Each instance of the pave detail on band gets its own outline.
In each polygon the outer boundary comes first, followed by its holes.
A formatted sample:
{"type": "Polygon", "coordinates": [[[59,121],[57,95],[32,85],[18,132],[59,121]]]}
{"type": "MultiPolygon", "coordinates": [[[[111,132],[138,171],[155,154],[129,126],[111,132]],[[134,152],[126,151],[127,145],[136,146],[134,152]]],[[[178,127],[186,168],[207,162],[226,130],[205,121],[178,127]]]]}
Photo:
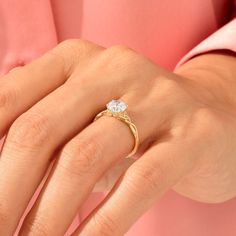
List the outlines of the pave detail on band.
{"type": "Polygon", "coordinates": [[[134,137],[134,145],[133,149],[126,158],[128,158],[134,155],[137,151],[139,143],[139,139],[137,127],[132,123],[131,119],[128,115],[126,111],[126,110],[128,106],[124,101],[120,100],[111,100],[110,102],[106,104],[107,109],[102,111],[103,112],[98,113],[94,119],[94,121],[103,116],[107,116],[114,117],[119,120],[127,124],[131,131],[134,137]]]}

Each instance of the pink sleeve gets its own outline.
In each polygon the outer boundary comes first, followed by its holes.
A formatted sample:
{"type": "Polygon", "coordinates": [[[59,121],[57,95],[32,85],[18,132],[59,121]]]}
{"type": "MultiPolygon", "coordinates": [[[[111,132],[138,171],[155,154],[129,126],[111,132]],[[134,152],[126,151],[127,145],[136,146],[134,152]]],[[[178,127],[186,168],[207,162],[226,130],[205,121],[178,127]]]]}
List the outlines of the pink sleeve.
{"type": "Polygon", "coordinates": [[[6,73],[13,68],[26,63],[39,56],[57,44],[57,38],[51,6],[50,0],[31,1],[29,0],[10,0],[12,1],[4,0],[0,0],[0,72],[0,76],[6,73]]]}
{"type": "MultiPolygon", "coordinates": [[[[236,18],[234,18],[234,19],[225,25],[207,38],[195,47],[182,58],[177,64],[175,68],[176,69],[193,57],[199,54],[205,53],[213,50],[226,49],[236,52],[236,18]]],[[[236,0],[235,1],[235,7],[236,5],[236,0]]]]}

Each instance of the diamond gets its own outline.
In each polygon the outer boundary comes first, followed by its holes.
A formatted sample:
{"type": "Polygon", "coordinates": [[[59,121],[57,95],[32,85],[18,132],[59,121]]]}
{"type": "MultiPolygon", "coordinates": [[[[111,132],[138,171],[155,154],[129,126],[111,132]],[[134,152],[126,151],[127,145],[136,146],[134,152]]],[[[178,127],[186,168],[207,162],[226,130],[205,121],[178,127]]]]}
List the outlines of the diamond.
{"type": "Polygon", "coordinates": [[[106,104],[107,109],[111,111],[112,112],[117,113],[124,112],[128,106],[126,103],[121,100],[113,100],[106,104]]]}

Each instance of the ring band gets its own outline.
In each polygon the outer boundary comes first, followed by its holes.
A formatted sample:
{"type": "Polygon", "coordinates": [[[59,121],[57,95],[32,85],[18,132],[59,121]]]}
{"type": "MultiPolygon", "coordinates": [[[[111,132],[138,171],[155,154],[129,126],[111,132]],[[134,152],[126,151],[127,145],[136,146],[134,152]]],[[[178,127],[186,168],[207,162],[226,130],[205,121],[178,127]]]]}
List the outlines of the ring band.
{"type": "Polygon", "coordinates": [[[131,119],[125,110],[129,106],[121,100],[113,100],[106,104],[107,109],[102,111],[95,116],[94,121],[95,121],[101,117],[103,116],[107,116],[114,117],[119,120],[125,123],[130,129],[133,135],[134,139],[134,146],[132,150],[126,158],[128,158],[134,155],[137,151],[139,144],[139,137],[137,128],[133,122],[132,123],[131,119]]]}

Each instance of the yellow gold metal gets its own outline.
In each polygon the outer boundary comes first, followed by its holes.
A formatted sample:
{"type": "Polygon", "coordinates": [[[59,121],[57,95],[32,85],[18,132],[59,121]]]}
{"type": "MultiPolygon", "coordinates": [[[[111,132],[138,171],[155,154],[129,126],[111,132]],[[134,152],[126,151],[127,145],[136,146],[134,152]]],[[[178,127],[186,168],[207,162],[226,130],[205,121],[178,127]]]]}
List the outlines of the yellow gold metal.
{"type": "Polygon", "coordinates": [[[114,117],[119,120],[127,124],[131,131],[134,137],[134,146],[132,150],[126,158],[128,158],[134,155],[137,151],[139,144],[139,139],[137,127],[132,123],[131,119],[128,115],[126,111],[122,112],[113,112],[107,109],[106,109],[97,114],[93,121],[95,121],[99,118],[103,116],[107,116],[114,117]]]}

